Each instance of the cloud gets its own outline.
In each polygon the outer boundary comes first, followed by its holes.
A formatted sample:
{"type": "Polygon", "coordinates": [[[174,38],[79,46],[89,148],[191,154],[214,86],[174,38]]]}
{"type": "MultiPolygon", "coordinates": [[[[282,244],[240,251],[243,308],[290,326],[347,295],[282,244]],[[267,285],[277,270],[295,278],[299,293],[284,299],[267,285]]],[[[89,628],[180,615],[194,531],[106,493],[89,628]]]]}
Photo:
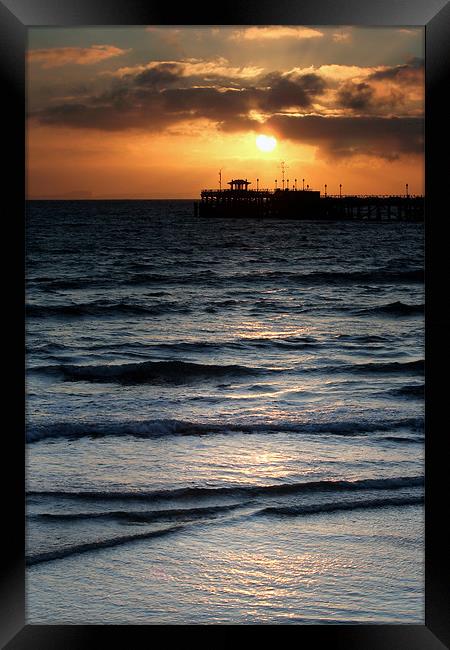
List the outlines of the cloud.
{"type": "Polygon", "coordinates": [[[255,26],[233,31],[230,36],[230,39],[237,40],[263,41],[285,39],[295,39],[299,40],[304,39],[321,38],[324,34],[318,30],[306,27],[273,26],[263,27],[257,27],[255,26]]]}
{"type": "Polygon", "coordinates": [[[264,129],[280,137],[317,147],[319,156],[341,159],[364,155],[380,157],[386,160],[396,160],[399,156],[423,153],[423,139],[420,100],[411,100],[409,96],[423,86],[411,82],[407,76],[420,69],[421,63],[414,59],[403,65],[379,68],[360,68],[356,66],[323,66],[319,68],[295,68],[287,72],[273,71],[269,73],[230,66],[225,58],[211,60],[189,59],[169,61],[152,61],[142,65],[119,69],[111,79],[107,90],[49,104],[31,113],[31,117],[41,124],[106,132],[136,130],[155,132],[184,130],[187,124],[207,124],[225,132],[241,132],[264,129]],[[379,80],[379,73],[388,78],[379,80]],[[402,83],[407,78],[406,91],[402,83]]]}
{"type": "Polygon", "coordinates": [[[137,73],[134,78],[134,82],[137,86],[152,87],[157,88],[166,87],[179,79],[182,74],[182,69],[180,65],[175,62],[165,62],[154,66],[144,68],[142,71],[137,73]]]}
{"type": "Polygon", "coordinates": [[[296,116],[276,115],[268,120],[268,124],[278,136],[301,142],[305,144],[319,147],[321,154],[328,158],[349,158],[362,155],[379,157],[391,161],[398,159],[402,155],[414,155],[423,154],[424,140],[424,124],[422,118],[372,117],[325,117],[313,115],[303,116],[296,116]]]}
{"type": "Polygon", "coordinates": [[[400,28],[396,31],[399,33],[408,35],[413,36],[417,36],[422,34],[422,32],[423,28],[400,28]]]}
{"type": "Polygon", "coordinates": [[[340,31],[336,32],[332,34],[332,40],[337,43],[349,43],[352,39],[352,32],[351,28],[345,28],[340,31]]]}
{"type": "Polygon", "coordinates": [[[179,86],[178,82],[183,81],[184,71],[175,63],[166,63],[149,67],[134,75],[129,74],[116,81],[107,92],[86,98],[81,102],[65,102],[52,105],[32,113],[32,117],[44,124],[62,125],[71,127],[97,129],[106,131],[111,130],[144,128],[150,130],[156,130],[178,121],[205,118],[218,124],[219,128],[242,128],[242,124],[257,124],[258,120],[251,117],[252,112],[268,114],[288,108],[308,109],[325,88],[323,80],[317,74],[307,74],[290,78],[278,72],[274,72],[261,78],[257,84],[238,88],[225,88],[212,85],[179,86]]]}
{"type": "Polygon", "coordinates": [[[370,109],[373,104],[374,98],[374,89],[368,84],[364,82],[359,83],[347,82],[338,90],[338,99],[340,106],[354,110],[361,111],[370,109]]]}
{"type": "Polygon", "coordinates": [[[255,66],[245,66],[239,67],[230,65],[227,59],[220,57],[215,59],[209,60],[194,58],[166,61],[152,61],[146,64],[120,68],[113,72],[108,74],[121,78],[129,76],[133,76],[149,70],[160,69],[169,69],[176,70],[176,74],[180,77],[216,77],[242,79],[257,77],[265,70],[261,67],[255,66]]]}
{"type": "Polygon", "coordinates": [[[278,72],[274,72],[267,75],[260,80],[260,85],[267,88],[258,107],[266,111],[276,111],[284,108],[299,107],[305,108],[311,106],[313,99],[324,92],[326,85],[323,79],[318,75],[314,73],[310,73],[299,76],[295,75],[286,76],[278,72]]]}
{"type": "Polygon", "coordinates": [[[368,78],[375,81],[395,81],[399,83],[414,84],[422,82],[424,73],[424,60],[421,58],[415,57],[410,59],[407,63],[395,66],[385,67],[372,73],[368,78]]]}
{"type": "Polygon", "coordinates": [[[405,116],[421,115],[422,111],[421,102],[419,102],[397,84],[370,84],[366,82],[355,83],[350,81],[341,85],[335,96],[335,105],[339,108],[348,109],[356,113],[360,114],[384,116],[393,116],[402,114],[405,116]]]}
{"type": "Polygon", "coordinates": [[[182,34],[182,30],[179,28],[175,28],[163,26],[149,26],[145,28],[146,32],[154,33],[159,35],[166,36],[168,35],[175,36],[182,34]]]}
{"type": "Polygon", "coordinates": [[[329,86],[337,86],[342,82],[348,80],[359,81],[363,81],[376,71],[384,69],[384,67],[365,66],[338,64],[324,64],[319,66],[312,65],[308,67],[295,67],[288,71],[287,75],[303,75],[309,73],[315,73],[324,79],[329,86]]]}
{"type": "Polygon", "coordinates": [[[94,45],[86,48],[76,47],[50,48],[29,50],[28,54],[28,58],[30,62],[39,64],[44,68],[52,68],[64,66],[69,64],[84,65],[88,65],[95,64],[101,61],[125,54],[130,51],[110,45],[94,45]]]}
{"type": "Polygon", "coordinates": [[[393,66],[376,66],[365,67],[361,66],[332,64],[302,68],[297,67],[290,70],[289,75],[313,73],[321,77],[326,84],[327,88],[326,94],[321,97],[321,106],[316,105],[316,111],[325,114],[340,112],[364,112],[381,116],[392,115],[421,115],[423,111],[424,89],[424,63],[422,58],[411,58],[405,63],[393,66]]]}

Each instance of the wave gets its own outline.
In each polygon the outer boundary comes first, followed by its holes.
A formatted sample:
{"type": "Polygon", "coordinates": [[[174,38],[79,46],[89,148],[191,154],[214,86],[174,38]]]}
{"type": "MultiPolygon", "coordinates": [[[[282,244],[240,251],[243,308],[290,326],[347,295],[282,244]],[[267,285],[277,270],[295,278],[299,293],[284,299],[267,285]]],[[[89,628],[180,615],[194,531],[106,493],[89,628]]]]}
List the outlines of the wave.
{"type": "Polygon", "coordinates": [[[49,354],[62,351],[66,351],[72,348],[68,345],[57,342],[47,342],[49,343],[31,344],[27,345],[26,350],[27,354],[49,354]]]}
{"type": "MultiPolygon", "coordinates": [[[[192,313],[192,309],[183,303],[169,302],[161,302],[148,305],[144,304],[127,303],[123,301],[111,302],[104,300],[93,301],[93,302],[73,304],[27,304],[26,309],[26,315],[31,318],[66,317],[97,317],[130,316],[156,316],[174,313],[187,314],[192,313]]],[[[357,315],[366,315],[411,316],[424,315],[424,304],[406,304],[398,301],[383,305],[356,310],[357,315]]],[[[259,310],[272,311],[309,312],[313,309],[307,309],[300,305],[294,305],[263,299],[250,304],[255,314],[259,310]]],[[[203,311],[215,313],[219,309],[225,309],[237,306],[239,302],[232,299],[208,303],[203,307],[203,311]]],[[[354,311],[349,307],[341,307],[340,309],[346,311],[354,311]]]]}
{"type": "Polygon", "coordinates": [[[226,487],[189,487],[149,491],[121,491],[28,491],[26,495],[34,497],[48,497],[107,501],[116,500],[164,500],[208,498],[215,497],[237,497],[283,495],[290,495],[315,492],[330,492],[376,490],[392,490],[417,487],[424,487],[424,476],[406,477],[402,476],[380,479],[364,479],[352,481],[340,480],[326,480],[297,483],[286,483],[267,485],[245,485],[226,487]]]}
{"type": "MultiPolygon", "coordinates": [[[[391,361],[341,364],[322,366],[297,366],[295,369],[296,372],[328,374],[349,373],[358,373],[369,374],[373,373],[388,374],[407,374],[411,373],[424,374],[424,360],[419,360],[403,362],[391,361]]],[[[288,371],[294,369],[290,368],[288,371]]]]}
{"type": "Polygon", "coordinates": [[[170,382],[181,383],[198,379],[217,378],[229,376],[237,376],[258,374],[264,369],[247,367],[234,364],[226,365],[205,364],[177,361],[150,361],[139,363],[131,363],[112,365],[91,365],[81,366],[71,365],[49,366],[33,369],[37,371],[50,374],[61,374],[67,381],[78,381],[132,383],[170,382]]]}
{"type": "Polygon", "coordinates": [[[325,344],[321,343],[313,337],[309,336],[290,336],[282,338],[254,337],[242,338],[234,340],[210,341],[199,341],[171,343],[163,343],[151,345],[148,347],[164,350],[166,349],[181,352],[193,352],[218,351],[225,349],[235,349],[237,350],[256,347],[257,348],[266,348],[271,349],[275,348],[299,350],[311,348],[324,347],[325,344]]]}
{"type": "Polygon", "coordinates": [[[377,335],[339,334],[336,338],[341,341],[363,344],[380,343],[392,342],[392,335],[377,335]]]}
{"type": "Polygon", "coordinates": [[[350,510],[380,508],[398,506],[421,505],[424,501],[423,496],[407,496],[403,497],[384,497],[380,499],[370,499],[361,501],[347,502],[339,502],[298,506],[272,506],[266,507],[258,511],[255,515],[286,516],[300,516],[350,510]]]}
{"type": "MultiPolygon", "coordinates": [[[[221,351],[226,349],[235,350],[244,350],[250,348],[265,348],[270,349],[277,348],[297,350],[319,347],[323,348],[327,345],[310,336],[289,336],[284,338],[248,337],[231,340],[224,340],[210,341],[204,340],[144,343],[139,341],[135,341],[118,343],[114,342],[100,343],[94,343],[90,345],[74,345],[72,349],[76,351],[80,350],[87,351],[104,351],[111,352],[119,350],[160,351],[165,351],[181,353],[199,353],[221,351]]],[[[68,350],[69,346],[57,343],[44,344],[29,346],[27,352],[49,353],[62,350],[68,350]]]]}
{"type": "Polygon", "coordinates": [[[27,442],[31,443],[46,439],[96,437],[119,437],[126,436],[142,438],[152,438],[173,435],[196,436],[216,434],[266,434],[289,433],[319,435],[361,436],[368,433],[406,429],[417,431],[423,431],[423,418],[411,418],[341,421],[300,422],[296,421],[274,421],[246,423],[235,422],[223,423],[194,422],[172,419],[90,422],[74,421],[28,424],[26,432],[27,442]]]}
{"type": "MultiPolygon", "coordinates": [[[[200,284],[209,285],[247,283],[253,284],[267,281],[286,282],[294,282],[302,284],[342,284],[365,283],[424,283],[424,269],[397,270],[379,269],[360,271],[319,271],[303,272],[275,270],[224,275],[209,269],[192,273],[177,274],[160,272],[147,272],[144,267],[143,272],[130,273],[114,282],[123,286],[142,286],[159,284],[168,285],[181,285],[200,284]]],[[[81,289],[87,286],[106,286],[110,281],[109,277],[66,279],[60,279],[44,277],[40,278],[29,278],[32,283],[45,283],[49,289],[81,289]]]]}
{"type": "Polygon", "coordinates": [[[69,316],[74,317],[97,316],[101,317],[105,316],[126,315],[134,316],[147,315],[156,316],[171,313],[182,313],[187,314],[191,311],[188,307],[182,304],[170,302],[147,305],[132,304],[124,302],[118,302],[112,303],[102,300],[88,303],[70,304],[38,305],[32,304],[26,305],[26,316],[33,318],[58,317],[64,317],[69,316]]]}
{"type": "Polygon", "coordinates": [[[365,271],[350,271],[346,272],[338,271],[320,271],[308,272],[282,271],[269,271],[257,273],[235,274],[228,276],[222,276],[225,281],[242,281],[254,282],[260,280],[276,280],[281,281],[285,280],[294,281],[302,283],[325,284],[342,284],[360,282],[401,283],[424,283],[424,273],[423,269],[412,269],[403,271],[399,271],[374,269],[365,271]]]}
{"type": "Polygon", "coordinates": [[[191,508],[181,508],[162,510],[140,511],[118,511],[96,512],[54,513],[41,513],[30,516],[35,519],[47,520],[57,522],[72,521],[88,519],[115,520],[124,521],[129,524],[138,523],[150,523],[162,521],[179,520],[189,520],[198,518],[213,517],[219,514],[231,511],[244,505],[240,503],[230,505],[214,506],[191,508]]]}
{"type": "Polygon", "coordinates": [[[257,375],[263,372],[271,372],[275,370],[251,367],[234,364],[225,365],[196,363],[173,360],[174,361],[150,361],[138,363],[133,363],[102,365],[54,365],[31,368],[31,372],[57,376],[62,376],[65,381],[80,381],[104,383],[136,384],[153,383],[186,383],[194,381],[227,377],[236,377],[257,375]]]}
{"type": "Polygon", "coordinates": [[[34,554],[26,556],[25,561],[27,566],[31,566],[40,563],[60,559],[90,551],[108,548],[144,539],[148,539],[160,537],[182,530],[184,527],[180,525],[171,527],[161,530],[151,531],[144,533],[123,536],[106,539],[103,539],[53,550],[48,552],[34,554]]]}
{"type": "MultiPolygon", "coordinates": [[[[197,381],[212,380],[227,377],[238,378],[263,374],[284,372],[279,368],[272,368],[252,367],[235,364],[206,364],[173,360],[169,361],[148,361],[136,363],[97,365],[75,365],[67,364],[30,367],[29,372],[36,374],[42,374],[55,377],[60,377],[65,381],[81,381],[99,383],[138,384],[153,383],[164,383],[183,384],[197,381]]],[[[286,368],[285,371],[332,373],[385,373],[390,374],[413,373],[424,374],[424,360],[403,362],[374,362],[325,366],[286,368]]]]}
{"type": "Polygon", "coordinates": [[[419,385],[407,385],[396,388],[393,388],[386,391],[385,392],[393,396],[407,397],[412,398],[424,398],[424,393],[425,387],[423,383],[419,385]]]}
{"type": "Polygon", "coordinates": [[[401,436],[384,436],[383,440],[397,443],[410,444],[419,444],[423,445],[425,440],[424,436],[409,437],[401,436]]]}
{"type": "Polygon", "coordinates": [[[424,374],[424,360],[415,360],[417,361],[401,362],[373,362],[353,364],[346,364],[339,366],[331,366],[320,369],[323,372],[340,372],[363,373],[384,373],[393,374],[412,373],[424,374]]]}
{"type": "Polygon", "coordinates": [[[183,285],[200,283],[209,284],[216,279],[220,280],[222,278],[216,272],[206,269],[207,270],[195,272],[187,272],[181,275],[166,273],[141,273],[131,274],[120,281],[119,284],[124,285],[136,286],[157,284],[170,285],[183,285]]]}
{"type": "Polygon", "coordinates": [[[102,286],[108,283],[111,284],[111,279],[106,277],[102,278],[83,277],[71,279],[63,279],[45,277],[41,278],[30,278],[26,281],[32,286],[38,285],[40,289],[44,289],[45,291],[64,290],[77,290],[84,289],[88,287],[98,286],[102,286]]]}
{"type": "Polygon", "coordinates": [[[413,316],[418,315],[423,316],[424,312],[424,304],[407,304],[399,301],[389,303],[364,309],[358,311],[359,314],[372,314],[370,315],[378,314],[396,316],[413,316]]]}

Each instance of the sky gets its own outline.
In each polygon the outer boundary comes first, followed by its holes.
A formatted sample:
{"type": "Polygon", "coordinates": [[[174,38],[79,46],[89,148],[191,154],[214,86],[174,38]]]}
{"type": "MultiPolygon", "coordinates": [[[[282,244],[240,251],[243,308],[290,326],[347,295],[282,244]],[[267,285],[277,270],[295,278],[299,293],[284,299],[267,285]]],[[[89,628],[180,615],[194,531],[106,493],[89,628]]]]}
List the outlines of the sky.
{"type": "Polygon", "coordinates": [[[27,197],[32,198],[198,198],[202,188],[218,188],[221,169],[223,187],[231,178],[246,178],[256,187],[274,189],[276,179],[281,187],[283,161],[286,178],[322,192],[326,183],[328,194],[350,194],[404,194],[406,182],[412,195],[424,193],[424,33],[421,27],[281,26],[258,26],[35,28],[28,29],[27,92],[27,197]],[[259,149],[255,139],[262,134],[271,138],[271,151],[259,149]]]}

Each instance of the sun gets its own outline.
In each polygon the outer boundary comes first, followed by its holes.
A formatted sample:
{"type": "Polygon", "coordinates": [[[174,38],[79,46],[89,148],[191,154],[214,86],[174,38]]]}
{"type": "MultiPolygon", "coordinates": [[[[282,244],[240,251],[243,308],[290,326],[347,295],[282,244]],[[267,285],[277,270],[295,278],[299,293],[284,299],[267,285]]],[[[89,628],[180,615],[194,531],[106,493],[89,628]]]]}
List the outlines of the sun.
{"type": "Polygon", "coordinates": [[[263,134],[256,136],[256,145],[261,151],[265,152],[269,152],[273,151],[277,143],[276,139],[272,136],[262,135],[263,134]]]}

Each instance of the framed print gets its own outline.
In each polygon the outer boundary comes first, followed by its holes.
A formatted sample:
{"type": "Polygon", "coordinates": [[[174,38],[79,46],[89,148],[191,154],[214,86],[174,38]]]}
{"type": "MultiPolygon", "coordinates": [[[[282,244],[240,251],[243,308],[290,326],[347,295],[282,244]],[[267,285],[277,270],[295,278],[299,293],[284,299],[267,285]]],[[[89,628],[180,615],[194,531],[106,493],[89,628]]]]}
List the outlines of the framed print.
{"type": "Polygon", "coordinates": [[[445,535],[445,357],[449,327],[446,306],[446,134],[444,90],[448,79],[449,4],[444,2],[307,2],[176,9],[143,2],[65,3],[1,0],[0,11],[6,135],[5,200],[9,199],[6,242],[13,253],[6,277],[9,336],[15,359],[8,367],[7,396],[16,416],[3,434],[11,474],[5,488],[6,523],[2,609],[2,642],[6,648],[91,647],[112,639],[133,646],[148,639],[148,626],[296,626],[300,641],[343,648],[448,648],[448,546],[445,535]]]}

